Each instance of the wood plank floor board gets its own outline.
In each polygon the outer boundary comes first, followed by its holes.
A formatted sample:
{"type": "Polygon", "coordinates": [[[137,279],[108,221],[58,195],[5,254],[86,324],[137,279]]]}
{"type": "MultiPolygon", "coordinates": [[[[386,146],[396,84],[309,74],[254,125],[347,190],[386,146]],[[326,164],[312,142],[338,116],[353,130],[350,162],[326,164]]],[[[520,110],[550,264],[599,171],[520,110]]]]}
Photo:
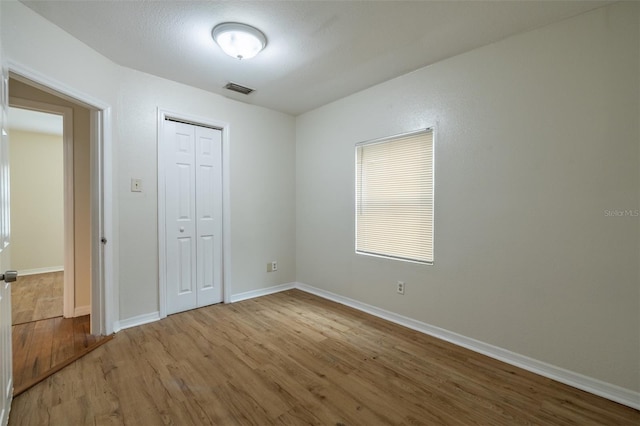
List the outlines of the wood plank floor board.
{"type": "Polygon", "coordinates": [[[17,281],[13,283],[11,287],[12,299],[12,324],[14,325],[62,316],[63,314],[63,296],[64,276],[64,272],[47,273],[22,276],[18,276],[17,281]]]}
{"type": "Polygon", "coordinates": [[[63,317],[53,318],[54,327],[53,328],[53,333],[55,337],[52,348],[52,365],[57,364],[73,356],[75,352],[73,328],[73,321],[65,321],[63,317]]]}
{"type": "MultiPolygon", "coordinates": [[[[350,361],[353,362],[359,363],[360,361],[360,357],[366,361],[367,357],[362,354],[356,354],[354,358],[350,361]]],[[[331,339],[327,339],[327,341],[337,345],[338,346],[342,346],[339,341],[332,341],[331,339]]],[[[385,411],[393,411],[393,407],[386,407],[385,411]]],[[[344,359],[342,361],[344,364],[344,359]]],[[[334,353],[336,353],[335,351],[334,349],[334,353]]],[[[331,352],[331,351],[332,350],[328,351],[331,352]]]]}
{"type": "MultiPolygon", "coordinates": [[[[344,408],[349,405],[358,405],[349,395],[340,390],[336,390],[336,392],[329,392],[330,384],[326,378],[307,376],[303,378],[304,374],[300,372],[307,369],[292,361],[288,368],[289,371],[293,371],[292,375],[288,378],[283,376],[281,367],[270,371],[267,369],[263,369],[264,377],[268,377],[275,382],[277,386],[287,390],[287,393],[296,397],[295,402],[299,395],[307,395],[303,403],[295,406],[300,405],[304,410],[313,412],[313,414],[323,420],[321,424],[334,424],[348,422],[348,410],[344,408]],[[274,372],[277,377],[271,378],[274,372]]],[[[363,418],[371,419],[376,417],[369,412],[363,414],[363,418]]],[[[277,424],[279,418],[286,417],[286,414],[292,410],[288,410],[277,418],[272,420],[277,424]]]]}
{"type": "Polygon", "coordinates": [[[11,412],[10,425],[56,424],[155,425],[388,425],[640,425],[640,412],[428,336],[297,290],[293,290],[229,305],[217,305],[170,316],[164,320],[122,331],[116,338],[16,398],[11,412]]]}
{"type": "Polygon", "coordinates": [[[51,351],[53,343],[52,335],[53,329],[51,320],[45,321],[36,321],[33,331],[33,336],[31,344],[28,348],[25,364],[25,371],[29,372],[32,377],[36,377],[43,371],[51,367],[51,351]]]}
{"type": "MultiPolygon", "coordinates": [[[[498,381],[510,377],[510,373],[502,371],[502,378],[493,377],[490,381],[486,373],[476,366],[470,368],[467,359],[456,354],[449,356],[439,356],[433,355],[433,349],[422,346],[427,356],[419,357],[420,347],[412,347],[404,344],[400,353],[405,356],[397,356],[393,354],[394,350],[399,349],[395,342],[385,348],[392,355],[381,358],[375,354],[371,356],[375,360],[388,364],[388,370],[404,374],[396,382],[402,386],[408,386],[414,378],[420,383],[432,383],[437,386],[434,391],[442,392],[448,389],[452,383],[456,384],[448,393],[453,394],[459,394],[459,396],[470,395],[469,403],[474,402],[483,403],[486,407],[497,406],[495,401],[483,401],[479,396],[492,394],[492,390],[485,383],[501,383],[498,381]],[[458,380],[450,381],[442,381],[438,377],[452,377],[458,380]],[[480,380],[473,381],[473,377],[480,375],[480,380]],[[463,387],[457,383],[464,383],[463,387]],[[433,360],[439,361],[433,364],[433,360]]],[[[366,347],[367,339],[361,339],[363,333],[358,333],[358,338],[350,340],[360,347],[366,347]]],[[[528,397],[528,391],[521,394],[517,397],[528,397]]],[[[388,377],[393,377],[388,373],[384,373],[388,377]]]]}
{"type": "Polygon", "coordinates": [[[31,407],[50,405],[50,401],[47,394],[30,394],[24,393],[22,398],[14,398],[10,414],[10,422],[19,421],[19,424],[24,425],[49,425],[50,421],[49,410],[33,410],[31,407]]]}
{"type": "Polygon", "coordinates": [[[72,360],[88,352],[106,338],[104,337],[97,338],[90,335],[90,320],[88,316],[66,319],[58,317],[21,324],[12,326],[13,361],[14,394],[20,393],[26,385],[31,385],[72,360]]]}
{"type": "Polygon", "coordinates": [[[300,406],[296,406],[282,415],[276,419],[275,424],[280,425],[288,426],[309,425],[322,425],[324,424],[320,418],[313,413],[313,411],[308,410],[300,406]]]}
{"type": "Polygon", "coordinates": [[[27,368],[26,363],[28,351],[34,335],[33,330],[35,326],[35,322],[33,322],[22,325],[12,327],[12,348],[14,356],[13,357],[14,385],[15,385],[16,380],[20,381],[19,374],[27,368]],[[22,355],[15,356],[16,353],[22,355]]]}

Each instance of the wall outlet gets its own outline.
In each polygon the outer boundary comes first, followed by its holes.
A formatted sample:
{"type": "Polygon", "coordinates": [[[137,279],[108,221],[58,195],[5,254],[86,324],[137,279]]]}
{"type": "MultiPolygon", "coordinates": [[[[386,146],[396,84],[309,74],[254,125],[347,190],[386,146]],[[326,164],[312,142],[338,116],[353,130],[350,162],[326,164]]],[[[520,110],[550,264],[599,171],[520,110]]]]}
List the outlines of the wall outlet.
{"type": "Polygon", "coordinates": [[[140,179],[132,178],[131,181],[131,192],[142,192],[142,180],[140,179]]]}
{"type": "Polygon", "coordinates": [[[272,261],[267,264],[267,272],[272,272],[277,271],[278,268],[277,261],[272,261]]]}
{"type": "Polygon", "coordinates": [[[405,290],[405,283],[402,281],[398,281],[396,290],[398,294],[404,294],[405,290]]]}

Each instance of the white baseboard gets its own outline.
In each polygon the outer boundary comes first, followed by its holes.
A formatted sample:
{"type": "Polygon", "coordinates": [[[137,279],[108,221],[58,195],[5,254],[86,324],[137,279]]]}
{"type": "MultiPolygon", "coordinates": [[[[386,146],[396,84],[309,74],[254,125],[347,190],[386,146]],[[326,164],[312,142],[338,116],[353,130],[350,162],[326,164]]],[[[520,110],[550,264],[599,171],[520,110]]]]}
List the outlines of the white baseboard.
{"type": "Polygon", "coordinates": [[[128,328],[134,327],[145,324],[160,320],[160,313],[158,311],[150,313],[141,315],[118,321],[114,325],[114,333],[128,328]]]}
{"type": "MultiPolygon", "coordinates": [[[[296,283],[289,283],[241,293],[231,296],[230,299],[231,303],[267,295],[295,288],[296,283]]],[[[114,332],[156,321],[161,319],[159,312],[151,312],[153,313],[144,314],[118,321],[114,325],[114,332]]]]}
{"type": "Polygon", "coordinates": [[[577,373],[489,344],[419,321],[327,291],[301,283],[295,283],[294,287],[301,290],[318,296],[356,309],[401,325],[406,327],[449,342],[537,374],[616,402],[640,410],[640,393],[611,384],[577,373]]]}
{"type": "Polygon", "coordinates": [[[59,272],[64,271],[64,266],[54,266],[50,267],[39,268],[29,269],[23,269],[18,271],[18,275],[21,276],[40,274],[55,272],[59,272]]]}
{"type": "Polygon", "coordinates": [[[76,317],[88,315],[91,313],[91,306],[89,305],[85,305],[83,306],[79,306],[75,307],[74,312],[74,317],[76,317]]]}
{"type": "Polygon", "coordinates": [[[231,304],[232,303],[263,296],[283,291],[289,290],[295,288],[297,283],[288,283],[261,289],[249,291],[233,295],[231,295],[230,300],[231,304]]]}

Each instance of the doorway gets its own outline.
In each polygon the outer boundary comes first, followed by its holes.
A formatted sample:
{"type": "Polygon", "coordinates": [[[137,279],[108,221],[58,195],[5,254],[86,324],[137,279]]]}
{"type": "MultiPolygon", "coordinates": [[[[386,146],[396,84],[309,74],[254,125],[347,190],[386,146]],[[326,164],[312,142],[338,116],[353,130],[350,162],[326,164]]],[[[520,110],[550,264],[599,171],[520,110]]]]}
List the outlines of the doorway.
{"type": "Polygon", "coordinates": [[[89,182],[91,161],[89,153],[90,133],[90,113],[88,109],[41,90],[25,82],[9,78],[9,149],[12,238],[10,267],[18,271],[18,279],[12,286],[12,323],[14,395],[18,394],[46,376],[68,360],[85,351],[98,340],[91,333],[91,290],[90,223],[91,198],[89,182]],[[46,122],[57,122],[57,128],[46,128],[46,122]]]}
{"type": "Polygon", "coordinates": [[[73,167],[72,110],[65,107],[12,98],[12,105],[9,109],[9,150],[12,234],[11,257],[11,267],[19,272],[18,280],[12,287],[12,325],[16,325],[63,316],[68,317],[74,316],[73,223],[73,167]]]}
{"type": "MultiPolygon", "coordinates": [[[[109,125],[109,111],[107,107],[98,108],[79,100],[82,96],[74,97],[50,87],[57,87],[55,82],[50,86],[34,81],[30,76],[40,81],[46,80],[26,70],[18,75],[14,65],[9,80],[9,104],[33,110],[46,110],[63,115],[65,151],[64,204],[66,211],[64,215],[64,271],[65,283],[63,311],[65,318],[59,317],[34,321],[12,327],[14,370],[14,395],[18,394],[106,341],[113,330],[113,316],[107,308],[111,305],[113,294],[111,286],[105,285],[105,277],[111,277],[112,250],[106,248],[106,242],[112,235],[105,230],[104,211],[104,189],[108,190],[109,201],[112,187],[103,180],[111,177],[110,156],[106,161],[103,149],[107,140],[105,126],[109,125]],[[67,108],[68,115],[55,108],[67,108]],[[20,371],[29,372],[25,375],[19,375],[20,371]],[[107,160],[109,167],[104,167],[107,160]]],[[[9,115],[9,126],[13,119],[9,115]]]]}
{"type": "MultiPolygon", "coordinates": [[[[63,150],[64,232],[63,236],[64,246],[64,302],[63,311],[66,318],[91,314],[91,288],[92,282],[91,269],[91,190],[90,186],[91,172],[90,141],[91,137],[90,110],[84,106],[65,99],[54,93],[49,93],[28,80],[11,76],[9,80],[9,104],[14,107],[62,115],[63,121],[63,150]]],[[[23,250],[33,253],[38,243],[38,235],[34,235],[23,250]]],[[[14,215],[34,215],[35,213],[11,209],[14,215]]],[[[26,180],[30,179],[29,173],[21,173],[21,177],[26,180]]],[[[9,115],[9,126],[12,126],[12,117],[9,115]]],[[[20,164],[19,167],[29,168],[29,165],[20,164]]],[[[16,170],[11,174],[18,174],[22,171],[16,170]]],[[[19,200],[22,194],[16,194],[19,200]]],[[[21,261],[15,258],[11,261],[21,261]]]]}

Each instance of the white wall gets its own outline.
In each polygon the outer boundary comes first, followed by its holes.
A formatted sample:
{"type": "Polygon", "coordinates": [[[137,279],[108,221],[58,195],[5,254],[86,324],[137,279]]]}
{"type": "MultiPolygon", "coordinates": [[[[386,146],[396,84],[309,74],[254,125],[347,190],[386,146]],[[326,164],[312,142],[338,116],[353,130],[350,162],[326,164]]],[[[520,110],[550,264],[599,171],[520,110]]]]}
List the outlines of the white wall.
{"type": "Polygon", "coordinates": [[[231,254],[230,282],[233,294],[295,281],[295,181],[294,150],[295,122],[294,117],[230,100],[204,91],[121,67],[103,57],[18,2],[0,2],[2,10],[2,38],[7,58],[67,86],[111,105],[113,118],[114,200],[113,208],[115,239],[109,243],[115,246],[116,289],[119,296],[119,320],[125,320],[158,311],[157,186],[156,179],[157,107],[226,122],[230,124],[231,198],[231,254]],[[130,181],[132,177],[143,179],[143,193],[130,193],[130,181]],[[274,273],[266,273],[266,262],[278,259],[280,269],[274,273]]]}
{"type": "Polygon", "coordinates": [[[295,281],[295,215],[294,118],[288,115],[233,101],[201,90],[132,70],[125,70],[121,83],[117,122],[120,142],[119,170],[120,178],[118,192],[121,198],[120,219],[120,268],[121,316],[125,318],[157,309],[158,265],[157,230],[157,108],[229,123],[230,127],[231,261],[230,281],[234,294],[295,281]],[[143,193],[130,192],[130,178],[142,178],[143,193]],[[266,263],[271,260],[279,260],[278,272],[266,273],[266,263]]]}
{"type": "Polygon", "coordinates": [[[374,87],[298,117],[296,143],[297,281],[311,285],[634,391],[640,390],[640,297],[638,217],[607,217],[605,210],[639,209],[639,4],[620,3],[472,51],[374,87]],[[435,164],[435,265],[428,266],[354,255],[354,143],[436,125],[435,164]],[[406,281],[406,295],[395,293],[396,280],[406,281]]]}
{"type": "Polygon", "coordinates": [[[297,119],[117,66],[19,3],[2,1],[2,38],[7,58],[113,106],[114,199],[116,271],[121,321],[158,310],[157,274],[156,111],[158,107],[231,123],[231,286],[235,294],[296,280],[374,305],[635,391],[640,389],[639,229],[637,217],[605,217],[605,209],[639,209],[639,60],[638,5],[622,3],[481,48],[377,86],[304,115],[297,119]],[[437,128],[436,155],[436,209],[435,266],[429,267],[358,256],[353,251],[353,146],[357,142],[435,124],[437,128]],[[144,192],[131,194],[128,183],[131,177],[143,178],[144,192]],[[394,294],[394,282],[400,279],[408,283],[405,297],[394,294]],[[267,274],[264,269],[268,260],[279,260],[279,272],[267,274]]]}
{"type": "MultiPolygon", "coordinates": [[[[39,16],[18,1],[0,1],[2,10],[1,37],[6,61],[10,64],[15,63],[27,68],[47,79],[111,105],[116,104],[117,94],[117,85],[120,68],[59,28],[39,16]]],[[[76,307],[89,305],[90,287],[90,271],[88,263],[89,253],[86,240],[76,240],[76,280],[75,303],[76,307]]],[[[88,130],[88,109],[64,103],[49,97],[39,99],[45,102],[67,105],[74,108],[74,134],[79,135],[80,129],[76,126],[81,125],[83,134],[88,130]]],[[[80,161],[86,155],[88,146],[74,146],[74,162],[80,161]]],[[[87,177],[82,175],[75,191],[80,191],[84,194],[89,181],[87,177]]],[[[86,204],[75,202],[75,215],[87,215],[86,204]]],[[[81,232],[88,237],[90,223],[88,219],[81,224],[81,232]]],[[[118,200],[117,196],[113,201],[113,214],[117,216],[118,200]]],[[[84,163],[77,166],[75,172],[86,171],[84,163]]],[[[30,90],[21,90],[22,97],[29,97],[30,90]]],[[[114,143],[113,155],[117,156],[117,143],[114,143]]],[[[112,243],[117,247],[117,236],[112,243]]],[[[113,166],[117,171],[117,160],[113,166]]],[[[117,274],[117,263],[115,269],[117,274]]]]}
{"type": "Polygon", "coordinates": [[[63,269],[64,263],[64,202],[63,169],[63,136],[15,130],[10,130],[10,150],[11,216],[12,235],[11,248],[11,267],[21,272],[42,269],[63,269]]]}

